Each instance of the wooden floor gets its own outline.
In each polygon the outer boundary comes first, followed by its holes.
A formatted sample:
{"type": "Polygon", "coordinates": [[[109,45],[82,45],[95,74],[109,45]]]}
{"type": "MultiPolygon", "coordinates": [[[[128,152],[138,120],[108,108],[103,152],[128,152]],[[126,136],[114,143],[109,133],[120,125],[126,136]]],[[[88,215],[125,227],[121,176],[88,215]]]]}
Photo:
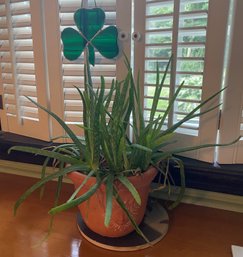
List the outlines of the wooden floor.
{"type": "MultiPolygon", "coordinates": [[[[231,257],[231,245],[234,244],[243,246],[243,214],[190,205],[181,204],[178,208],[169,214],[170,218],[170,226],[169,231],[166,237],[154,247],[144,250],[131,253],[122,253],[109,251],[100,249],[92,245],[81,238],[76,226],[76,209],[57,215],[54,226],[53,232],[47,241],[38,247],[35,246],[44,236],[48,226],[48,216],[47,211],[50,207],[53,200],[53,191],[51,185],[47,188],[45,196],[40,205],[38,194],[32,195],[22,207],[18,210],[17,217],[13,217],[13,205],[18,196],[35,180],[13,175],[0,174],[0,257],[74,257],[78,256],[85,257],[164,257],[231,257]]],[[[62,199],[69,197],[72,191],[72,185],[64,185],[65,194],[62,199]]]]}

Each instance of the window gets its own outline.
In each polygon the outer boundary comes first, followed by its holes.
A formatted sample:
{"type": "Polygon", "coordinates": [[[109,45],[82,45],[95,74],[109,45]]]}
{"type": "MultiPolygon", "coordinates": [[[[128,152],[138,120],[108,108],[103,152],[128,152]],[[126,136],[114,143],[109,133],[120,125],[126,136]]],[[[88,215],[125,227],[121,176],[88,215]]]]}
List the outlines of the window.
{"type": "MultiPolygon", "coordinates": [[[[122,49],[131,60],[136,75],[140,71],[140,80],[144,103],[144,112],[146,116],[150,112],[152,95],[154,90],[156,64],[163,71],[172,53],[173,61],[171,67],[171,74],[167,77],[165,86],[161,95],[159,114],[164,112],[169,99],[183,80],[185,86],[178,98],[167,122],[167,127],[172,125],[183,118],[188,112],[222,87],[222,79],[227,77],[230,86],[224,94],[223,108],[219,107],[209,114],[186,123],[178,129],[176,136],[181,146],[185,146],[205,143],[228,142],[237,137],[243,125],[242,118],[242,97],[240,73],[239,67],[243,67],[243,57],[238,53],[242,47],[243,36],[238,31],[243,18],[238,12],[242,6],[241,0],[97,0],[96,5],[104,9],[106,13],[106,22],[105,26],[115,24],[119,29],[122,49]],[[218,129],[220,112],[222,117],[220,131],[218,129]],[[232,84],[236,85],[237,91],[232,89],[232,84]],[[236,124],[232,133],[231,124],[236,124]],[[230,24],[232,37],[228,33],[230,24]],[[237,111],[237,118],[231,113],[237,111]],[[232,108],[232,98],[234,104],[232,108]]],[[[60,39],[61,31],[67,26],[75,26],[72,16],[75,10],[81,7],[81,0],[57,0],[53,1],[43,0],[38,1],[0,0],[0,92],[3,96],[4,109],[0,112],[3,130],[47,140],[64,134],[61,128],[53,121],[48,120],[47,115],[30,104],[24,95],[30,96],[62,117],[77,133],[82,133],[76,125],[82,123],[82,107],[77,93],[73,85],[83,88],[83,54],[78,60],[71,62],[65,59],[62,54],[62,45],[60,39]]],[[[104,75],[108,84],[115,76],[119,79],[123,78],[126,71],[122,57],[115,60],[105,60],[97,51],[96,56],[96,65],[92,70],[94,85],[99,86],[99,76],[104,75]]],[[[237,147],[232,146],[218,152],[219,162],[242,162],[241,141],[237,147]],[[225,154],[229,157],[224,161],[225,154]]],[[[215,148],[188,153],[187,156],[213,163],[215,148]]],[[[83,1],[91,7],[95,7],[95,0],[83,1]]],[[[215,103],[219,103],[219,98],[215,103]]]]}

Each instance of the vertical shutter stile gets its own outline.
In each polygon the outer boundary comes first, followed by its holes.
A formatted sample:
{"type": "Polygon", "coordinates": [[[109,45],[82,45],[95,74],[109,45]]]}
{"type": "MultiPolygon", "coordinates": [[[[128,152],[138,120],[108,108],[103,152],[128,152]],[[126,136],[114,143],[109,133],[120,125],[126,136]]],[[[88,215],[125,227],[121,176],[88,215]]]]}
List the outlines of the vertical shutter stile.
{"type": "MultiPolygon", "coordinates": [[[[207,39],[205,49],[205,53],[204,72],[202,94],[202,99],[206,99],[221,89],[224,70],[225,44],[226,44],[229,9],[230,1],[226,0],[210,0],[209,5],[209,13],[207,35],[207,39]],[[220,13],[219,10],[219,5],[220,7],[220,13]]],[[[218,127],[219,107],[216,110],[202,117],[200,121],[200,139],[199,144],[215,143],[216,141],[218,131],[218,127]]],[[[215,153],[215,148],[207,148],[199,151],[199,159],[205,160],[214,161],[215,153]]],[[[220,102],[219,97],[210,107],[214,106],[220,102]]],[[[202,111],[206,110],[204,107],[202,111]]]]}
{"type": "MultiPolygon", "coordinates": [[[[64,106],[63,91],[62,71],[62,67],[61,50],[62,52],[60,37],[61,35],[59,27],[60,27],[60,21],[59,14],[60,8],[58,0],[53,1],[45,0],[43,2],[43,7],[45,15],[44,24],[46,36],[46,49],[47,67],[49,88],[50,98],[49,109],[57,115],[62,119],[64,118],[63,113],[64,106]]],[[[64,132],[60,125],[53,119],[51,119],[51,138],[59,137],[64,135],[64,132]]]]}
{"type": "MultiPolygon", "coordinates": [[[[243,1],[239,0],[234,1],[231,28],[232,38],[229,56],[228,68],[228,72],[227,76],[226,83],[227,88],[225,92],[223,102],[224,104],[222,109],[221,120],[219,135],[219,143],[229,142],[235,139],[239,136],[243,136],[243,81],[242,77],[243,57],[243,31],[241,28],[243,21],[242,11],[243,9],[243,1]]],[[[243,163],[243,142],[242,138],[237,144],[222,148],[219,148],[218,153],[218,160],[219,164],[243,163]]]]}
{"type": "MultiPolygon", "coordinates": [[[[1,107],[4,107],[6,100],[3,98],[7,95],[4,95],[4,85],[6,77],[4,77],[8,75],[7,70],[11,72],[11,63],[9,57],[9,48],[8,29],[6,15],[6,7],[5,2],[6,1],[2,0],[0,2],[0,32],[1,30],[0,37],[0,63],[1,61],[0,70],[0,93],[2,97],[3,106],[1,107]]],[[[2,108],[4,109],[0,110],[1,126],[2,130],[9,131],[7,120],[7,117],[6,108],[2,108]]]]}

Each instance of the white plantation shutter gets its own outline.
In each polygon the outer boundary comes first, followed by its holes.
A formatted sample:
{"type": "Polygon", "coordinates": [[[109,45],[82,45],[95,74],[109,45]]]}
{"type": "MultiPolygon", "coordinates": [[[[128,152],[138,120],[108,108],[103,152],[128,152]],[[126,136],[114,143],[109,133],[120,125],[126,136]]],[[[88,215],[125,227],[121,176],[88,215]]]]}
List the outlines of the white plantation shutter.
{"type": "Polygon", "coordinates": [[[0,79],[1,92],[3,99],[3,111],[1,112],[2,128],[3,130],[32,137],[49,140],[47,115],[39,111],[37,107],[24,97],[28,96],[46,106],[46,98],[45,77],[43,73],[43,67],[41,39],[41,32],[42,34],[40,19],[39,15],[32,15],[35,10],[40,8],[36,1],[3,0],[0,3],[0,28],[1,32],[0,37],[0,79]]]}
{"type": "MultiPolygon", "coordinates": [[[[156,76],[155,70],[157,62],[163,72],[171,54],[173,54],[173,62],[171,67],[173,76],[167,76],[166,85],[161,94],[160,107],[158,114],[163,115],[169,99],[179,85],[184,81],[184,88],[179,95],[174,107],[173,113],[171,112],[167,121],[167,125],[170,126],[179,121],[188,113],[205,99],[220,89],[223,69],[224,47],[226,34],[229,0],[168,0],[146,0],[142,6],[139,0],[135,2],[135,31],[141,33],[141,38],[135,41],[135,67],[144,62],[144,111],[146,115],[150,112],[152,102],[151,97],[154,91],[156,76]],[[145,14],[146,19],[143,19],[141,12],[145,14]],[[141,56],[145,56],[143,61],[141,56]]],[[[203,143],[215,143],[217,134],[217,109],[216,111],[201,118],[196,118],[186,123],[179,128],[175,137],[179,140],[177,146],[190,146],[203,143]]],[[[213,161],[214,157],[214,149],[210,150],[205,151],[194,151],[185,155],[206,161],[213,161]]]]}
{"type": "MultiPolygon", "coordinates": [[[[72,27],[77,30],[73,17],[75,11],[81,7],[81,0],[59,0],[58,4],[46,2],[46,12],[53,13],[51,14],[47,16],[46,25],[48,38],[47,39],[47,46],[52,45],[55,41],[55,50],[52,46],[48,48],[50,86],[51,93],[54,99],[57,89],[58,91],[58,99],[62,99],[59,102],[55,101],[51,104],[54,111],[59,114],[67,124],[69,124],[72,129],[80,133],[81,130],[75,125],[82,124],[82,107],[81,100],[76,88],[73,86],[78,86],[82,91],[84,87],[84,53],[76,60],[70,61],[65,58],[61,50],[62,46],[60,39],[61,32],[67,27],[72,27]],[[57,14],[56,21],[53,24],[53,14],[57,14]],[[57,88],[55,89],[51,86],[55,83],[57,88]],[[52,32],[56,30],[56,34],[52,32]],[[54,60],[53,56],[57,56],[54,60]]],[[[96,0],[97,7],[101,7],[105,11],[106,17],[104,28],[110,25],[117,25],[120,31],[124,30],[130,32],[131,10],[129,0],[124,1],[118,0],[96,0]],[[116,10],[122,10],[121,5],[125,5],[129,8],[118,14],[116,10]]],[[[91,67],[92,80],[96,88],[100,86],[100,76],[104,76],[107,89],[108,89],[113,79],[124,78],[124,66],[122,58],[114,60],[105,59],[99,52],[95,51],[95,67],[91,67]]],[[[123,49],[129,58],[130,49],[129,37],[123,41],[123,49]]],[[[57,124],[53,124],[53,136],[58,136],[63,135],[63,132],[57,124]]],[[[95,8],[94,1],[92,0],[88,1],[88,8],[95,8]]]]}
{"type": "MultiPolygon", "coordinates": [[[[225,86],[227,86],[227,90],[225,92],[223,101],[224,103],[221,116],[221,122],[219,134],[219,143],[227,142],[231,141],[239,136],[243,136],[243,79],[242,75],[243,65],[243,30],[241,29],[243,22],[243,17],[242,13],[243,7],[243,1],[239,0],[234,1],[232,19],[231,27],[232,39],[231,47],[229,51],[228,74],[226,80],[225,86]]],[[[220,164],[227,163],[243,163],[243,143],[242,139],[235,145],[219,149],[218,157],[218,161],[220,164]]]]}

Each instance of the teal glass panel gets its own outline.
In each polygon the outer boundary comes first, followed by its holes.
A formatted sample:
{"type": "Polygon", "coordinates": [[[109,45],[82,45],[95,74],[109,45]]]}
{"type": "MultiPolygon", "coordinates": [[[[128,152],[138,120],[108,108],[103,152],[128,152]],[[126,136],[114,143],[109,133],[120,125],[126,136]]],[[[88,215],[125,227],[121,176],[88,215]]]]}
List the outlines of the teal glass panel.
{"type": "Polygon", "coordinates": [[[74,15],[74,19],[75,23],[86,39],[91,40],[99,30],[101,30],[104,25],[105,19],[105,14],[103,10],[99,8],[94,8],[92,9],[80,9],[76,11],[74,15]]]}
{"type": "Polygon", "coordinates": [[[76,59],[80,56],[84,49],[87,42],[80,34],[80,33],[75,30],[71,28],[67,28],[65,29],[64,29],[61,35],[61,38],[63,42],[64,47],[63,51],[66,58],[71,61],[76,59]]]}
{"type": "Polygon", "coordinates": [[[106,58],[110,59],[115,57],[118,55],[119,51],[117,39],[118,37],[118,32],[116,27],[114,26],[110,26],[100,32],[92,41],[92,45],[100,52],[100,54],[106,58]]]}
{"type": "Polygon", "coordinates": [[[72,28],[67,28],[63,30],[61,37],[63,42],[64,48],[64,56],[69,60],[74,60],[78,58],[86,48],[88,51],[89,59],[89,63],[94,66],[95,64],[95,49],[97,49],[103,57],[111,59],[115,57],[119,54],[118,41],[117,43],[118,33],[116,26],[110,26],[102,30],[105,20],[105,13],[102,9],[98,8],[89,9],[81,8],[76,11],[74,15],[74,20],[77,27],[80,31],[77,31],[72,28]]]}

